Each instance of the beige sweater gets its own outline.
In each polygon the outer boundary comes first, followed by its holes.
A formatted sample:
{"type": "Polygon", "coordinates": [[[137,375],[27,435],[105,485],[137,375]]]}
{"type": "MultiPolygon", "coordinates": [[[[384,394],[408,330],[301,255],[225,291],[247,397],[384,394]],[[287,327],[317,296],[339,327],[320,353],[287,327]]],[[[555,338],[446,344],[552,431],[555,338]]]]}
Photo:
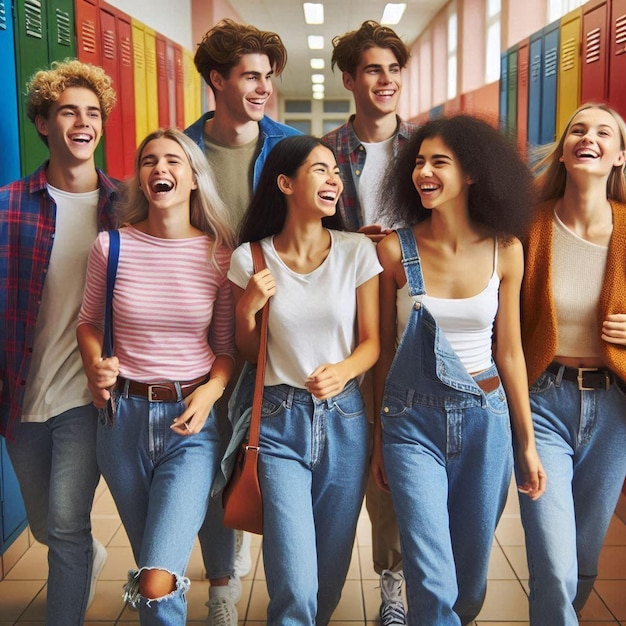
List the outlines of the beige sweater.
{"type": "MultiPolygon", "coordinates": [[[[525,248],[526,252],[525,274],[522,286],[522,338],[527,365],[529,383],[534,382],[555,356],[557,337],[557,317],[551,288],[552,280],[552,223],[556,201],[552,200],[537,206],[525,248]]],[[[598,323],[599,333],[603,322],[610,313],[626,313],[626,205],[611,201],[613,216],[613,231],[609,244],[603,285],[598,306],[598,323]]],[[[601,341],[601,355],[606,365],[622,379],[626,379],[626,347],[601,341]]]]}

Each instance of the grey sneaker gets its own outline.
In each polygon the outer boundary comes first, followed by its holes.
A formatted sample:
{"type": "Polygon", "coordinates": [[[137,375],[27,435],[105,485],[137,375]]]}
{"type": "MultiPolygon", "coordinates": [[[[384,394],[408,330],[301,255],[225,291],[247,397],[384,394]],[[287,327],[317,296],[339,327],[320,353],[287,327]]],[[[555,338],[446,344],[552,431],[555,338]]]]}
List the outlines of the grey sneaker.
{"type": "Polygon", "coordinates": [[[236,608],[232,600],[228,595],[224,597],[223,595],[210,597],[207,603],[209,610],[207,621],[207,626],[237,626],[238,622],[238,616],[236,608]]]}
{"type": "Polygon", "coordinates": [[[94,537],[93,542],[92,569],[87,607],[88,610],[95,597],[96,587],[97,581],[101,573],[108,556],[105,547],[98,541],[94,537]]]}
{"type": "Polygon", "coordinates": [[[402,572],[395,573],[386,569],[382,573],[380,579],[381,598],[380,617],[382,626],[404,626],[406,623],[406,619],[404,607],[402,599],[401,590],[404,580],[402,572]]]}
{"type": "Polygon", "coordinates": [[[234,571],[237,576],[241,578],[245,577],[250,571],[252,566],[250,550],[251,544],[251,536],[248,532],[237,530],[236,535],[234,571]]]}

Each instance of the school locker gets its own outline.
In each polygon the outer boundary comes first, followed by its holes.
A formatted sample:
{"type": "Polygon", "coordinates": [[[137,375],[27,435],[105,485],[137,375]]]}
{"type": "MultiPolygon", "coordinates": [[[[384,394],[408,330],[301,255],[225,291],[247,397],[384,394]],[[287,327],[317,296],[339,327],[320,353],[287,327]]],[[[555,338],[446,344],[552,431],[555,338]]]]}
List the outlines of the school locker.
{"type": "Polygon", "coordinates": [[[176,113],[176,126],[182,130],[186,127],[185,120],[184,101],[185,97],[184,90],[184,78],[183,55],[183,51],[179,44],[174,44],[175,76],[176,113]]]}
{"type": "Polygon", "coordinates": [[[145,60],[146,82],[146,95],[148,134],[159,127],[159,121],[157,77],[156,46],[156,34],[154,30],[145,25],[145,60]]]}
{"type": "Polygon", "coordinates": [[[608,61],[610,48],[609,43],[609,7],[606,0],[592,0],[583,6],[582,29],[581,84],[580,103],[605,101],[608,95],[608,61]]]}
{"type": "Polygon", "coordinates": [[[50,61],[57,60],[61,60],[76,56],[76,50],[74,34],[74,24],[75,20],[73,0],[56,0],[48,4],[48,35],[49,57],[50,61]]]}
{"type": "Polygon", "coordinates": [[[527,136],[529,146],[539,145],[541,141],[541,113],[542,91],[542,71],[543,49],[543,33],[539,31],[530,36],[529,43],[529,69],[528,92],[527,136]]]}
{"type": "Polygon", "coordinates": [[[131,19],[133,52],[134,89],[135,101],[135,128],[136,144],[139,145],[143,139],[147,136],[149,127],[147,109],[146,68],[145,35],[145,28],[143,24],[135,19],[131,19]]]}
{"type": "Polygon", "coordinates": [[[501,53],[500,68],[499,93],[499,124],[501,130],[506,131],[508,116],[508,57],[507,52],[501,53]]]}
{"type": "Polygon", "coordinates": [[[0,83],[3,87],[3,96],[0,100],[0,137],[2,137],[2,150],[0,150],[0,187],[20,177],[20,148],[18,128],[18,95],[15,62],[15,52],[14,29],[11,6],[11,0],[0,0],[0,57],[6,61],[0,65],[0,83]]]}
{"type": "Polygon", "coordinates": [[[171,40],[166,39],[166,64],[168,88],[168,97],[169,101],[168,106],[169,116],[168,125],[174,128],[177,124],[176,99],[176,66],[174,44],[171,40]]]}
{"type": "Polygon", "coordinates": [[[626,0],[612,0],[610,13],[611,17],[610,30],[610,57],[609,66],[608,99],[610,104],[624,117],[626,117],[626,90],[625,86],[626,68],[626,0]]]}
{"type": "Polygon", "coordinates": [[[136,117],[134,83],[134,68],[131,18],[126,14],[116,11],[118,35],[120,45],[120,80],[118,94],[119,103],[122,113],[124,148],[123,160],[124,164],[124,173],[126,177],[133,173],[136,147],[136,117]]]}
{"type": "Polygon", "coordinates": [[[198,76],[191,53],[183,48],[184,89],[184,113],[185,127],[187,127],[195,121],[199,116],[197,113],[196,101],[197,97],[196,78],[198,76]]]}
{"type": "Polygon", "coordinates": [[[1,555],[17,537],[27,525],[26,514],[17,479],[9,459],[4,439],[0,437],[0,551],[1,555]]]}
{"type": "Polygon", "coordinates": [[[444,108],[444,104],[440,104],[435,106],[430,109],[429,114],[429,119],[432,120],[443,117],[445,114],[444,108]]]}
{"type": "Polygon", "coordinates": [[[556,126],[556,113],[559,47],[559,29],[560,25],[557,20],[542,30],[543,41],[542,70],[541,124],[540,141],[541,145],[555,142],[556,126]]]}
{"type": "Polygon", "coordinates": [[[160,127],[168,127],[170,118],[169,107],[169,87],[167,65],[167,44],[164,36],[156,33],[156,58],[157,74],[158,104],[158,118],[160,127]]]}
{"type": "Polygon", "coordinates": [[[577,9],[560,18],[560,46],[557,100],[557,120],[556,129],[558,136],[562,133],[569,118],[579,105],[580,97],[580,57],[582,13],[581,9],[577,9]]]}
{"type": "Polygon", "coordinates": [[[522,155],[526,154],[528,135],[528,98],[529,76],[529,40],[525,39],[518,44],[517,54],[518,58],[517,89],[517,140],[518,146],[522,155]]]}
{"type": "Polygon", "coordinates": [[[507,104],[506,131],[509,137],[514,138],[517,132],[517,95],[518,73],[518,52],[517,45],[513,45],[507,52],[507,78],[506,82],[507,94],[507,104]]]}

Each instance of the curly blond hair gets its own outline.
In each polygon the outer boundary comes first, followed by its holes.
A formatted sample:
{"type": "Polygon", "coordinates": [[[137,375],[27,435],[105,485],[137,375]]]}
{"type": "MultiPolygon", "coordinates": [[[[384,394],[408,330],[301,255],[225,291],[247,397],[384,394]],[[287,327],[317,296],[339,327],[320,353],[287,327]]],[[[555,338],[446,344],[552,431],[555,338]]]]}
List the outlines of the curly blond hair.
{"type": "Polygon", "coordinates": [[[116,102],[116,94],[112,86],[112,80],[101,67],[68,58],[62,61],[56,61],[51,64],[50,69],[37,71],[26,84],[27,114],[33,124],[38,114],[47,119],[51,106],[68,87],[83,87],[91,90],[98,98],[100,105],[103,123],[106,121],[116,102]]]}

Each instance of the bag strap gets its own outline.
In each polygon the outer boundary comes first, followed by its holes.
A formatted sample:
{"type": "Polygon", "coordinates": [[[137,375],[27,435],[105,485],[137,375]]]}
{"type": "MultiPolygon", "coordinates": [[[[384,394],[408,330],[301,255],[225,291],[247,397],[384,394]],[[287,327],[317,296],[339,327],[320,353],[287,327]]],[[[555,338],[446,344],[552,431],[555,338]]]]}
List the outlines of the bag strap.
{"type": "Polygon", "coordinates": [[[109,233],[109,252],[107,264],[107,280],[104,325],[103,345],[102,356],[106,358],[113,355],[112,309],[113,291],[115,283],[119,257],[120,247],[120,234],[118,230],[111,230],[109,233]]]}
{"type": "MultiPolygon", "coordinates": [[[[267,331],[269,308],[269,299],[261,310],[261,316],[259,338],[259,351],[257,360],[255,384],[249,434],[248,448],[258,448],[260,435],[260,426],[264,385],[266,360],[267,356],[267,331]]],[[[266,266],[260,242],[251,242],[251,250],[253,262],[254,273],[257,273],[265,268],[266,266]]]]}

